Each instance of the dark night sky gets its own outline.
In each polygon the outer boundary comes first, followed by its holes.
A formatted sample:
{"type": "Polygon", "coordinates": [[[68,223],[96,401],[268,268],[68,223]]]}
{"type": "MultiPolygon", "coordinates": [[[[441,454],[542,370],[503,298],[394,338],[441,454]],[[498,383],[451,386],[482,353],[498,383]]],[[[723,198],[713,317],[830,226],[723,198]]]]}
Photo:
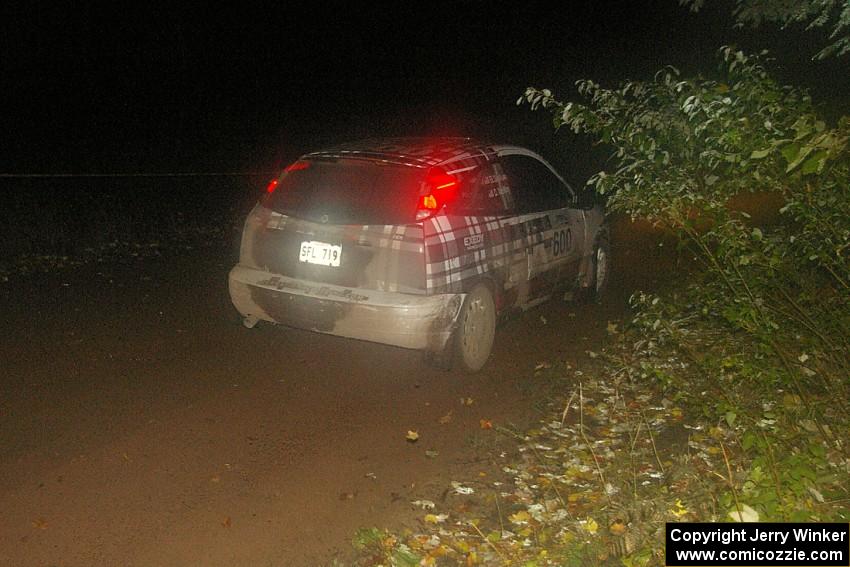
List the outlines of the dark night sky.
{"type": "Polygon", "coordinates": [[[646,78],[663,65],[672,64],[689,73],[716,68],[715,49],[730,42],[752,49],[771,48],[784,63],[777,70],[782,79],[810,87],[835,103],[850,87],[848,62],[812,63],[821,35],[733,29],[727,6],[692,14],[672,0],[642,2],[515,2],[391,3],[389,8],[367,7],[375,4],[304,3],[300,8],[282,1],[260,8],[241,3],[228,7],[125,6],[116,2],[97,7],[58,2],[38,9],[27,3],[2,9],[3,142],[1,172],[215,171],[267,169],[323,144],[369,135],[446,133],[480,135],[546,149],[555,137],[544,116],[514,105],[527,85],[548,86],[569,95],[573,81],[586,76],[611,84],[623,78],[646,78]]]}

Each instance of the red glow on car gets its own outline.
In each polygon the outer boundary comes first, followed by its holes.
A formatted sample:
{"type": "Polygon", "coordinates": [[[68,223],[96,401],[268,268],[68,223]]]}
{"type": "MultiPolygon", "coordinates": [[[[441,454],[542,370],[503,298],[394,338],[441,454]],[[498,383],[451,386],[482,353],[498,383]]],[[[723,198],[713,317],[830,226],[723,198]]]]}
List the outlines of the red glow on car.
{"type": "Polygon", "coordinates": [[[429,192],[425,195],[421,196],[418,205],[419,211],[417,215],[418,218],[424,218],[438,211],[446,204],[454,200],[459,186],[459,180],[454,176],[438,168],[432,168],[426,175],[425,182],[429,192]]]}
{"type": "MultiPolygon", "coordinates": [[[[284,169],[284,173],[289,173],[302,170],[308,169],[310,166],[310,162],[301,160],[299,160],[291,164],[284,169]]],[[[270,182],[266,190],[267,194],[272,194],[276,189],[279,183],[280,179],[275,179],[270,182]]]]}
{"type": "Polygon", "coordinates": [[[429,171],[426,177],[426,182],[431,186],[434,191],[441,191],[457,187],[459,183],[456,178],[440,169],[434,168],[429,171]]]}
{"type": "Polygon", "coordinates": [[[304,170],[310,167],[310,163],[307,161],[297,161],[285,168],[285,172],[289,173],[296,171],[304,170]]]}

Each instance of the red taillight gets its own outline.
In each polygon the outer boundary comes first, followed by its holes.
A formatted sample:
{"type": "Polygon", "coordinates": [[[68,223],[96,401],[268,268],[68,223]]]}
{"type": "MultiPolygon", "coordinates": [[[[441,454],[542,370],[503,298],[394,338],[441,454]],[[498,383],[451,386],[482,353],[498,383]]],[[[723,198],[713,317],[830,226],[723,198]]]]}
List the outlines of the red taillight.
{"type": "Polygon", "coordinates": [[[421,219],[439,211],[445,204],[455,200],[457,189],[459,185],[459,180],[455,177],[438,168],[433,168],[427,173],[425,181],[427,193],[421,197],[418,204],[417,218],[421,219]]]}
{"type": "Polygon", "coordinates": [[[267,187],[266,192],[268,194],[270,194],[274,192],[279,182],[278,178],[271,181],[267,187]]]}

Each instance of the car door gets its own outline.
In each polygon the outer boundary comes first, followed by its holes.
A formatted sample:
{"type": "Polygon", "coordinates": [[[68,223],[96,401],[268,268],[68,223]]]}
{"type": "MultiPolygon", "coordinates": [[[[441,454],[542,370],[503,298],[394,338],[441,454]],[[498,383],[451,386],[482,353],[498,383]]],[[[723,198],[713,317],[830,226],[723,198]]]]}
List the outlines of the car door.
{"type": "MultiPolygon", "coordinates": [[[[525,256],[524,242],[518,238],[512,197],[507,179],[498,162],[492,161],[482,164],[466,174],[456,201],[446,207],[446,218],[452,227],[457,227],[453,240],[460,255],[457,270],[471,274],[462,280],[466,282],[475,282],[477,278],[484,275],[496,285],[497,302],[500,309],[524,303],[525,296],[523,291],[527,286],[527,264],[525,256]]],[[[468,291],[470,285],[464,284],[463,291],[468,291]]]]}
{"type": "Polygon", "coordinates": [[[527,277],[529,284],[529,302],[536,302],[550,296],[554,290],[574,281],[577,274],[581,248],[584,237],[584,219],[581,211],[573,207],[574,195],[571,189],[555,171],[537,155],[516,151],[500,156],[500,163],[507,176],[514,202],[514,210],[520,230],[525,239],[525,251],[527,259],[527,277]]]}

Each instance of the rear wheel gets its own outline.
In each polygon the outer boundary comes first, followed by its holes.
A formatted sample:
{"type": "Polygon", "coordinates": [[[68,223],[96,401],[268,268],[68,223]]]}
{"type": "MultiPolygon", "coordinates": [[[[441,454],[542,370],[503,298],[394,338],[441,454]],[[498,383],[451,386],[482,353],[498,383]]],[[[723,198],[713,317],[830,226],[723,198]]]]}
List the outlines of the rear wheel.
{"type": "Polygon", "coordinates": [[[493,296],[489,288],[483,284],[477,284],[466,297],[459,316],[458,325],[454,335],[455,360],[468,372],[476,372],[484,366],[488,359],[492,350],[495,334],[496,314],[493,296]]]}

